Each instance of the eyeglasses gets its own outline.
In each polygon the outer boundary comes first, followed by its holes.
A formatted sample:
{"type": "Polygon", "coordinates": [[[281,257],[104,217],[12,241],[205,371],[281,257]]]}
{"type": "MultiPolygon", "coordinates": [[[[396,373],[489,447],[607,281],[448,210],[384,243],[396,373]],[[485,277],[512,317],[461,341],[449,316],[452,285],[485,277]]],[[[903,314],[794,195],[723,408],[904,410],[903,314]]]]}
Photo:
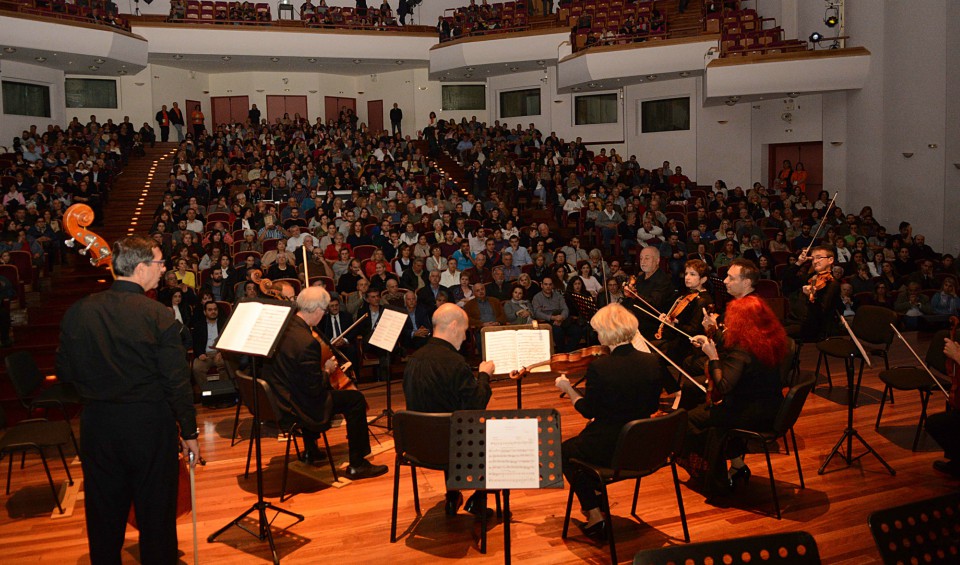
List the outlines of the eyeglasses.
{"type": "Polygon", "coordinates": [[[831,258],[830,256],[813,256],[812,259],[815,260],[823,260],[831,258]]]}

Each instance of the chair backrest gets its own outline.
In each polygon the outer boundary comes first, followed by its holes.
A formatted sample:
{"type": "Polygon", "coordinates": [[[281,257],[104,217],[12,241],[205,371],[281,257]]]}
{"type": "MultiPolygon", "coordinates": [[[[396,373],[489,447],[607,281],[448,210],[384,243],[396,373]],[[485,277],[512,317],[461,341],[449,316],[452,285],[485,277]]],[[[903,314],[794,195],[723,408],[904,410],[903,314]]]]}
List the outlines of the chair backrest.
{"type": "Polygon", "coordinates": [[[796,381],[799,377],[799,370],[795,363],[795,359],[798,347],[795,340],[787,337],[787,351],[780,365],[780,382],[783,387],[792,387],[798,383],[796,381]]]}
{"type": "Polygon", "coordinates": [[[39,370],[31,354],[26,351],[17,351],[7,355],[4,360],[7,373],[18,397],[25,404],[29,403],[29,398],[41,385],[44,379],[39,370]]]}
{"type": "Polygon", "coordinates": [[[854,333],[860,340],[873,344],[881,344],[890,345],[895,335],[890,325],[897,321],[897,314],[891,309],[879,306],[864,305],[858,308],[851,327],[854,333]]]}
{"type": "Polygon", "coordinates": [[[393,418],[395,450],[397,454],[412,462],[416,465],[434,469],[445,469],[449,463],[449,442],[451,413],[427,413],[405,410],[396,413],[393,418]]]}
{"type": "Polygon", "coordinates": [[[272,422],[279,424],[279,411],[276,400],[268,383],[262,379],[257,379],[258,386],[254,385],[253,378],[242,370],[236,369],[235,374],[235,382],[240,395],[241,401],[251,414],[255,414],[254,406],[255,392],[259,395],[256,399],[260,420],[272,422]]]}
{"type": "Polygon", "coordinates": [[[634,565],[665,565],[669,563],[710,563],[752,562],[784,565],[821,564],[818,548],[814,539],[808,532],[798,531],[679,545],[641,551],[636,554],[633,561],[634,565]]]}
{"type": "Polygon", "coordinates": [[[924,362],[930,369],[938,371],[946,376],[946,357],[944,353],[944,339],[950,336],[950,330],[941,330],[934,334],[926,353],[924,362]]]}
{"type": "Polygon", "coordinates": [[[868,524],[879,552],[884,563],[955,563],[960,549],[957,533],[960,528],[960,493],[955,492],[938,497],[874,512],[868,518],[868,524]]]}
{"type": "Polygon", "coordinates": [[[669,458],[681,450],[686,430],[687,412],[682,409],[665,416],[635,420],[624,425],[620,433],[611,466],[615,472],[615,478],[622,471],[634,471],[648,476],[668,463],[669,458]]]}
{"type": "Polygon", "coordinates": [[[791,387],[784,399],[779,410],[773,426],[774,433],[778,436],[785,434],[788,430],[792,428],[798,419],[806,400],[816,383],[815,379],[809,379],[795,386],[791,387]]]}

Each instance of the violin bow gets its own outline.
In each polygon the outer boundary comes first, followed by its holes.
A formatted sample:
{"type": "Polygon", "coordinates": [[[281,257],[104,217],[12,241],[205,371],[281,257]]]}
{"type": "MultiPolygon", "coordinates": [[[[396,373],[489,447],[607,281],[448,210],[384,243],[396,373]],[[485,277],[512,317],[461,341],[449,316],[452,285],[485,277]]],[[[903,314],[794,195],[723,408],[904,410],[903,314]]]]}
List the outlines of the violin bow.
{"type": "Polygon", "coordinates": [[[706,387],[698,382],[675,362],[667,356],[658,348],[651,343],[651,342],[641,335],[641,338],[644,342],[649,347],[658,354],[672,366],[677,369],[680,374],[685,377],[698,388],[703,392],[706,393],[706,387]]]}
{"type": "Polygon", "coordinates": [[[922,368],[923,368],[937,386],[949,401],[950,395],[939,380],[935,376],[926,364],[898,330],[891,322],[890,326],[894,331],[897,336],[904,344],[913,355],[922,368]]]}
{"type": "Polygon", "coordinates": [[[808,255],[811,249],[826,221],[829,215],[830,210],[833,208],[834,204],[839,192],[836,192],[834,196],[831,200],[818,226],[816,231],[813,236],[810,243],[804,251],[804,255],[808,255]]]}
{"type": "MultiPolygon", "coordinates": [[[[693,336],[685,332],[676,326],[669,322],[661,321],[658,315],[652,313],[636,304],[632,304],[631,306],[661,323],[667,327],[669,327],[688,338],[692,340],[693,336]]],[[[640,295],[634,295],[638,297],[640,295]]]]}
{"type": "Polygon", "coordinates": [[[301,245],[301,248],[303,257],[304,279],[304,286],[306,287],[310,286],[309,280],[309,276],[308,257],[306,247],[305,245],[301,245]]]}

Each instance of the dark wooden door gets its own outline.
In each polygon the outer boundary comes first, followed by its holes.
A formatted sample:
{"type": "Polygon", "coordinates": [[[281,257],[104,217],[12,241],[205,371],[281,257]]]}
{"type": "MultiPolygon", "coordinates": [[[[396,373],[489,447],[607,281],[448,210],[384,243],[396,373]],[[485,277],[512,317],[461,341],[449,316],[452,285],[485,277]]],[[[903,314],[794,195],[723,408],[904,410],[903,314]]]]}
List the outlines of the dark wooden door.
{"type": "Polygon", "coordinates": [[[807,185],[807,194],[812,203],[823,188],[823,149],[822,142],[805,142],[803,143],[775,144],[769,145],[769,159],[768,186],[773,186],[774,180],[781,169],[784,160],[789,160],[795,168],[798,162],[802,163],[808,174],[807,185]]]}
{"type": "Polygon", "coordinates": [[[383,100],[373,100],[367,102],[367,124],[370,132],[378,132],[384,129],[383,100]]]}
{"type": "Polygon", "coordinates": [[[356,114],[356,99],[352,98],[326,96],[324,100],[325,104],[325,110],[324,115],[325,121],[329,124],[332,119],[335,123],[339,117],[339,113],[342,111],[350,110],[356,114]]]}

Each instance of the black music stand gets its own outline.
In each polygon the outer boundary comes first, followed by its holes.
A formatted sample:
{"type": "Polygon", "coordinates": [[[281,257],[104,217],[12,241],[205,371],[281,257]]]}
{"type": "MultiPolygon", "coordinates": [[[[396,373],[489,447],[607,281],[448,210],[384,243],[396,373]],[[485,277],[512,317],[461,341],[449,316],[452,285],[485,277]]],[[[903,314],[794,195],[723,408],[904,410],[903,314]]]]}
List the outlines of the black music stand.
{"type": "MultiPolygon", "coordinates": [[[[537,436],[539,452],[539,483],[537,487],[520,487],[525,488],[563,488],[563,481],[560,446],[561,442],[560,415],[555,409],[532,409],[528,410],[471,410],[454,412],[451,417],[450,442],[450,463],[446,486],[448,490],[474,489],[480,491],[487,491],[487,471],[496,464],[487,459],[486,426],[488,420],[519,419],[537,419],[537,436]]],[[[510,530],[511,515],[509,498],[510,488],[499,487],[488,490],[500,490],[503,494],[504,538],[504,564],[511,565],[510,530]]],[[[486,530],[487,512],[481,512],[481,529],[480,552],[486,554],[486,530]]]]}
{"type": "MultiPolygon", "coordinates": [[[[391,362],[388,362],[388,367],[385,384],[386,400],[386,407],[381,414],[368,422],[368,427],[377,427],[385,429],[388,432],[392,431],[392,421],[394,413],[392,409],[392,372],[390,369],[391,362]],[[385,420],[385,425],[377,423],[381,420],[385,420]]],[[[392,347],[388,351],[387,358],[392,359],[393,353],[399,340],[400,334],[398,331],[397,337],[393,339],[392,347]]],[[[397,313],[401,313],[400,311],[389,307],[382,307],[381,318],[380,322],[383,322],[382,318],[388,312],[397,313]]],[[[375,334],[381,328],[379,323],[377,327],[373,329],[375,334]]]]}
{"type": "Polygon", "coordinates": [[[849,468],[852,463],[868,454],[872,454],[888,471],[891,475],[895,475],[896,471],[866,442],[854,427],[854,409],[855,363],[858,352],[866,362],[870,365],[869,356],[845,319],[840,315],[841,322],[857,348],[844,358],[844,362],[847,378],[848,399],[847,406],[847,426],[837,443],[833,448],[819,469],[818,474],[823,475],[827,466],[835,455],[839,453],[849,468]],[[855,457],[852,454],[854,437],[860,442],[866,451],[855,457]],[[846,447],[845,453],[840,453],[845,441],[846,447]]]}
{"type": "Polygon", "coordinates": [[[287,301],[255,299],[242,301],[231,316],[216,343],[216,349],[227,352],[251,356],[251,375],[254,383],[252,440],[255,444],[257,500],[251,507],[207,538],[208,543],[212,543],[223,533],[235,525],[262,541],[266,539],[269,544],[274,563],[278,565],[280,561],[270,526],[273,521],[267,519],[266,510],[270,510],[296,518],[291,526],[304,520],[304,516],[278,507],[264,500],[262,459],[261,454],[261,426],[259,406],[259,381],[256,368],[258,358],[266,359],[273,356],[280,338],[294,314],[293,303],[287,301]],[[254,512],[258,514],[259,531],[255,532],[245,527],[241,522],[254,512]]]}

